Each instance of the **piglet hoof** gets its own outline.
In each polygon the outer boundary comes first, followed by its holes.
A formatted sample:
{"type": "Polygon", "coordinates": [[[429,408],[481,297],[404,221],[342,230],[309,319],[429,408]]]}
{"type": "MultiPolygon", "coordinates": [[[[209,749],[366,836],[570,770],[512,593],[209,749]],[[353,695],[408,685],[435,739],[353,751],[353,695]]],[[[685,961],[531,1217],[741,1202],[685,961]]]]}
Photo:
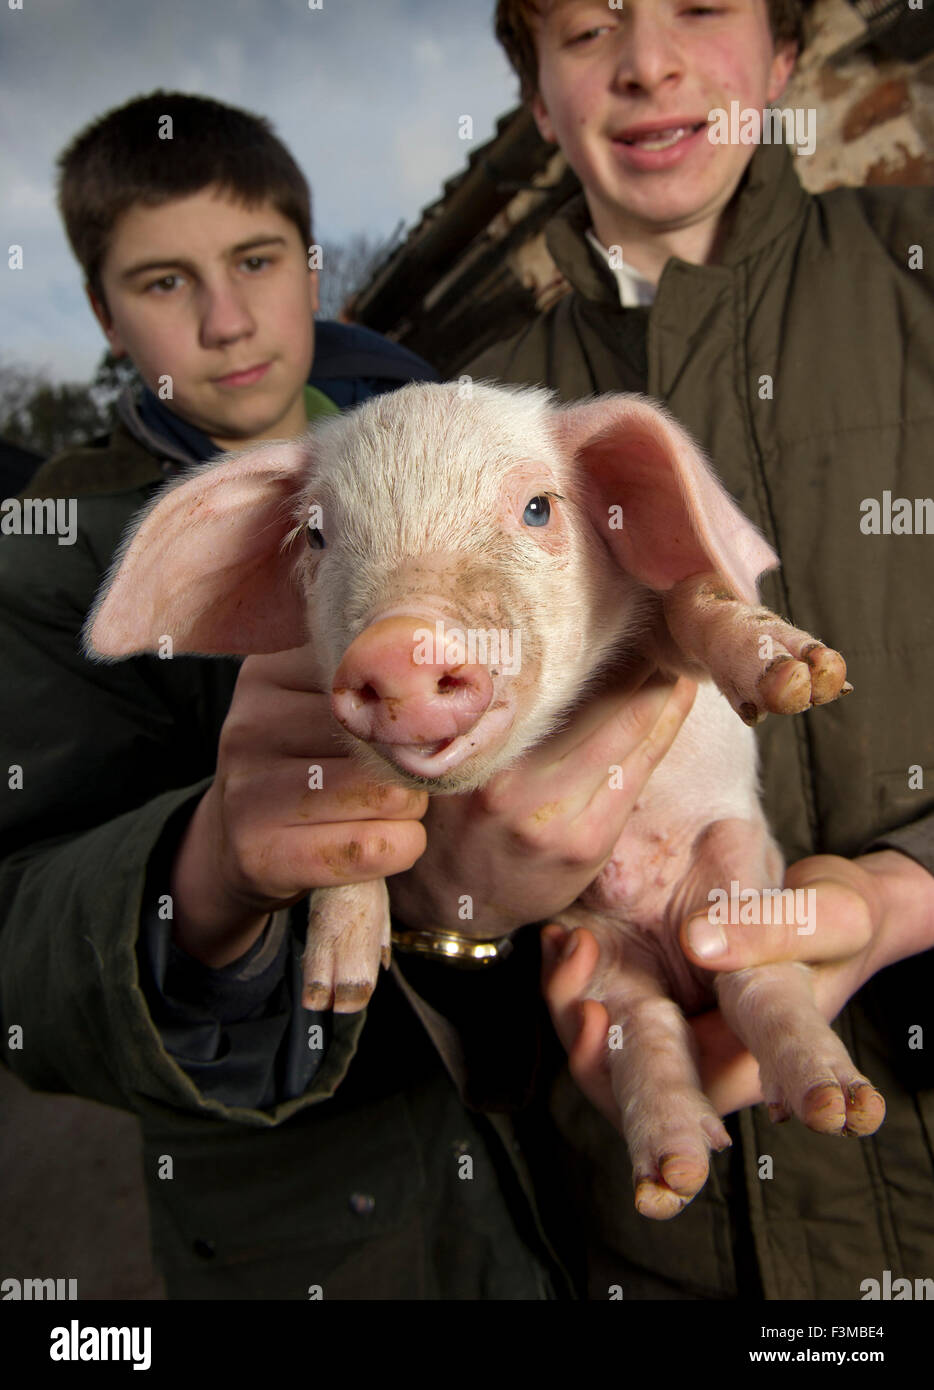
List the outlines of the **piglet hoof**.
{"type": "Polygon", "coordinates": [[[810,706],[812,693],[811,678],[808,667],[801,661],[795,661],[789,653],[774,657],[758,680],[758,690],[761,701],[767,711],[775,713],[790,714],[802,712],[810,706]]]}
{"type": "Polygon", "coordinates": [[[846,664],[841,654],[812,639],[809,644],[801,646],[797,660],[789,653],[779,654],[770,662],[757,682],[759,700],[766,711],[784,714],[797,714],[812,706],[831,702],[843,694],[851,693],[853,687],[846,680],[846,664]]]}
{"type": "MultiPolygon", "coordinates": [[[[633,1155],[635,1206],[641,1215],[654,1220],[667,1220],[679,1214],[704,1186],[709,1175],[709,1152],[711,1148],[718,1151],[731,1146],[732,1141],[718,1117],[709,1110],[701,1119],[696,1129],[684,1130],[678,1135],[662,1137],[633,1155]]],[[[707,1109],[708,1102],[698,1093],[696,1109],[700,1113],[707,1109]]]]}
{"type": "Polygon", "coordinates": [[[656,1175],[636,1175],[635,1180],[635,1205],[640,1214],[653,1220],[668,1220],[680,1213],[706,1182],[709,1172],[708,1157],[681,1152],[661,1156],[656,1175]]]}
{"type": "Polygon", "coordinates": [[[815,1084],[803,1097],[801,1116],[810,1129],[820,1133],[860,1136],[874,1133],[882,1123],[886,1109],[884,1099],[868,1080],[861,1078],[847,1080],[835,1078],[815,1084]]]}
{"type": "Polygon", "coordinates": [[[874,1133],[881,1125],[885,1117],[886,1107],[884,1097],[868,1081],[849,1085],[844,1091],[847,1105],[847,1121],[844,1131],[846,1135],[861,1136],[874,1133]]]}
{"type": "Polygon", "coordinates": [[[312,980],[305,985],[303,996],[303,1007],[309,1010],[319,1012],[329,1010],[339,1013],[351,1013],[361,1011],[368,1003],[374,989],[374,982],[368,981],[343,982],[336,985],[318,980],[312,980]]]}
{"type": "Polygon", "coordinates": [[[811,703],[817,705],[831,702],[840,695],[851,691],[852,687],[846,680],[846,663],[840,653],[817,641],[801,650],[801,656],[806,660],[810,670],[811,688],[811,703]]]}
{"type": "Polygon", "coordinates": [[[316,1011],[332,1010],[337,1013],[355,1013],[366,1007],[377,982],[380,965],[387,969],[390,958],[390,920],[388,894],[383,879],[372,882],[319,890],[312,895],[303,965],[303,1008],[316,1011]]]}
{"type": "MultiPolygon", "coordinates": [[[[646,1177],[636,1179],[635,1190],[635,1207],[641,1215],[653,1220],[668,1220],[680,1213],[689,1200],[668,1189],[662,1182],[646,1177]]],[[[707,1173],[706,1164],[699,1186],[706,1180],[707,1173]]]]}

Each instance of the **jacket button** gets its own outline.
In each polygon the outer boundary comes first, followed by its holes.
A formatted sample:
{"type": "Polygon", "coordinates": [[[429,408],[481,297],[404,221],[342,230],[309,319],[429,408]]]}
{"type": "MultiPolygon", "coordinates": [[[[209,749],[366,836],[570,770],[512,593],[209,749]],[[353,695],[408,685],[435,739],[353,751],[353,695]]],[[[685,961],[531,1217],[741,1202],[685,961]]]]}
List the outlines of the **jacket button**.
{"type": "Polygon", "coordinates": [[[351,1210],[359,1215],[366,1216],[370,1215],[373,1211],[375,1207],[375,1199],[372,1195],[360,1193],[355,1193],[350,1196],[349,1203],[351,1210]]]}
{"type": "Polygon", "coordinates": [[[214,1242],[205,1238],[196,1238],[193,1243],[193,1250],[195,1254],[204,1259],[210,1259],[214,1257],[216,1253],[216,1247],[214,1242]]]}

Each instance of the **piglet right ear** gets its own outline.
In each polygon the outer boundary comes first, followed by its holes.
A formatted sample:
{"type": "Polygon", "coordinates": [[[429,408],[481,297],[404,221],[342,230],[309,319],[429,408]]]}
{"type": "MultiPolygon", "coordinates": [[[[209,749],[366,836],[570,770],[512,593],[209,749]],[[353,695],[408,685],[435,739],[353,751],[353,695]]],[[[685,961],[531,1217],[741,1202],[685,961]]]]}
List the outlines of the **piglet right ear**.
{"type": "Polygon", "coordinates": [[[756,604],[758,575],[777,566],[778,557],[721,484],[693,440],[660,405],[638,394],[619,394],[556,410],[553,422],[560,447],[575,458],[586,482],[592,521],[622,568],[652,589],[663,592],[691,576],[715,571],[744,603],[756,604]]]}
{"type": "Polygon", "coordinates": [[[120,547],[83,628],[83,649],[90,658],[120,658],[157,650],[165,636],[171,637],[174,651],[230,655],[278,652],[307,642],[304,601],[294,578],[294,554],[281,548],[284,539],[295,527],[296,502],[311,468],[313,438],[306,436],[294,441],[273,443],[193,469],[185,478],[162,491],[134,523],[120,547]]]}

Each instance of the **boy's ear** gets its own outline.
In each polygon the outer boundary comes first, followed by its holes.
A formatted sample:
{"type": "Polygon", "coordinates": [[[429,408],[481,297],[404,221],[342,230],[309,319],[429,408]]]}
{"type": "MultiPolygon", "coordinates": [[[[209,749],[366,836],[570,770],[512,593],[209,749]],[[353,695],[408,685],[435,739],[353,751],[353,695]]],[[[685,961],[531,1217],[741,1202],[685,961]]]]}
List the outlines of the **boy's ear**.
{"type": "Polygon", "coordinates": [[[794,70],[798,55],[798,44],[793,40],[786,40],[776,46],[771,66],[769,83],[767,91],[768,102],[773,103],[781,97],[794,70]]]}
{"type": "Polygon", "coordinates": [[[541,136],[548,143],[557,144],[557,139],[546,108],[540,95],[537,91],[535,95],[530,101],[529,106],[541,136]]]}
{"type": "Polygon", "coordinates": [[[92,310],[107,340],[114,358],[118,359],[127,355],[119,334],[113,324],[106,304],[94,291],[89,283],[85,283],[84,289],[92,310]]]}

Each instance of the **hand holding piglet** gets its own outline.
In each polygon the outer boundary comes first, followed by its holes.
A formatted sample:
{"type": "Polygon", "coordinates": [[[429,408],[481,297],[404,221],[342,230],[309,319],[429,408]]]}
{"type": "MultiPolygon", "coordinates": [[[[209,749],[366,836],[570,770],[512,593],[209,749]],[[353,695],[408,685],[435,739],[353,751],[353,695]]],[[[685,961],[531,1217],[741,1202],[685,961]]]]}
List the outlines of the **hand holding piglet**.
{"type": "Polygon", "coordinates": [[[628,689],[620,691],[618,679],[577,708],[560,730],[524,754],[520,760],[472,793],[432,798],[424,821],[429,847],[408,872],[398,874],[388,883],[394,917],[411,929],[448,931],[484,939],[502,936],[529,922],[545,921],[574,902],[605,865],[652,770],[666,754],[690,710],[697,689],[694,682],[683,676],[673,685],[657,680],[646,667],[628,689]],[[469,894],[473,916],[465,921],[457,906],[469,894]],[[608,767],[620,768],[618,783],[607,776],[608,767]]]}
{"type": "Polygon", "coordinates": [[[215,779],[194,811],[175,858],[171,883],[174,906],[173,940],[190,955],[218,969],[244,954],[258,937],[270,912],[298,901],[311,890],[370,881],[392,875],[410,866],[425,849],[425,832],[420,822],[429,800],[424,792],[373,781],[347,753],[337,738],[328,699],[313,688],[307,651],[299,649],[266,656],[251,656],[243,663],[220,737],[215,779]]]}

